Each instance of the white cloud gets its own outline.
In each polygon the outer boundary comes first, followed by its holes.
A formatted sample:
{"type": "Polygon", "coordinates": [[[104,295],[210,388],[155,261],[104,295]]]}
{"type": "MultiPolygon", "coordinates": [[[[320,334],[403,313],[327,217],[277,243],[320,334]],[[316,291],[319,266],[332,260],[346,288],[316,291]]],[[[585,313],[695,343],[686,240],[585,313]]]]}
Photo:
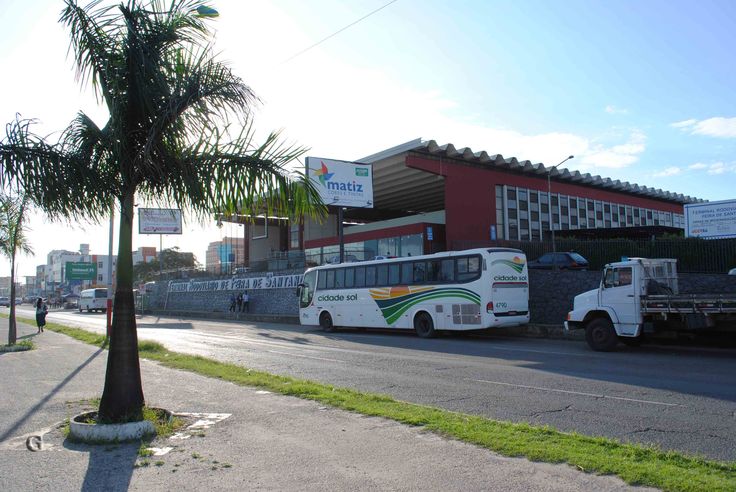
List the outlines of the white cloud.
{"type": "Polygon", "coordinates": [[[697,121],[696,119],[687,119],[689,120],[679,121],[681,122],[672,123],[670,126],[677,128],[686,128],[691,126],[698,122],[697,121]]]}
{"type": "Polygon", "coordinates": [[[611,114],[628,114],[629,110],[625,108],[620,108],[613,105],[607,105],[604,110],[606,113],[611,114]]]}
{"type": "Polygon", "coordinates": [[[626,167],[638,161],[639,155],[644,152],[646,148],[645,144],[646,136],[643,132],[635,130],[630,133],[627,143],[607,147],[600,145],[592,145],[582,157],[581,162],[585,165],[602,168],[609,168],[618,169],[626,167]]]}
{"type": "Polygon", "coordinates": [[[719,117],[715,117],[702,120],[691,119],[671,124],[671,126],[694,135],[701,135],[722,138],[736,138],[736,117],[731,118],[719,117]]]}
{"type": "Polygon", "coordinates": [[[653,174],[654,177],[666,177],[678,175],[682,173],[682,169],[681,168],[676,166],[672,166],[667,168],[662,171],[653,174]]]}
{"type": "Polygon", "coordinates": [[[710,175],[719,175],[727,173],[736,173],[736,163],[727,163],[721,161],[717,162],[708,164],[700,162],[692,164],[687,167],[687,170],[694,171],[704,171],[710,175]]]}

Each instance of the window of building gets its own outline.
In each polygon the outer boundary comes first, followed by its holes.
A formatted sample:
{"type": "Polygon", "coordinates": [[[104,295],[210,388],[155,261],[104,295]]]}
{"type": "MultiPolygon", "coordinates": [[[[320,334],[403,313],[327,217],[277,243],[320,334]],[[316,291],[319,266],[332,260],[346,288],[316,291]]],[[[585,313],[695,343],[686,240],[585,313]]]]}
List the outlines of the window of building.
{"type": "Polygon", "coordinates": [[[299,231],[300,227],[299,223],[292,223],[290,227],[290,249],[299,249],[299,231]]]}

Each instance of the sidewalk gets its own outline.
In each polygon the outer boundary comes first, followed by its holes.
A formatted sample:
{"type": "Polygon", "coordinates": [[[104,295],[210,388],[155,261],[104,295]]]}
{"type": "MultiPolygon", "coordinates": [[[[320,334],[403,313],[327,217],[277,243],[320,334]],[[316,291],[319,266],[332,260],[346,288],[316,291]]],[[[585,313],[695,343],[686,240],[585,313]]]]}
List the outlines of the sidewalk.
{"type": "MultiPolygon", "coordinates": [[[[313,402],[274,394],[161,367],[150,361],[140,361],[147,404],[179,412],[226,414],[230,415],[203,429],[184,431],[184,439],[157,439],[152,445],[172,448],[166,455],[139,458],[137,444],[88,446],[68,442],[57,429],[44,434],[44,450],[35,453],[26,449],[25,435],[39,432],[69,418],[83,406],[83,400],[101,396],[107,352],[49,331],[32,337],[38,348],[30,352],[0,353],[0,490],[52,490],[56,492],[71,490],[386,490],[523,490],[527,491],[628,490],[628,486],[617,478],[588,475],[565,465],[536,464],[523,459],[502,457],[489,451],[394,422],[325,407],[313,402]]],[[[36,328],[19,323],[19,336],[34,335],[36,328]]],[[[7,340],[7,319],[0,319],[0,340],[7,340]]]]}

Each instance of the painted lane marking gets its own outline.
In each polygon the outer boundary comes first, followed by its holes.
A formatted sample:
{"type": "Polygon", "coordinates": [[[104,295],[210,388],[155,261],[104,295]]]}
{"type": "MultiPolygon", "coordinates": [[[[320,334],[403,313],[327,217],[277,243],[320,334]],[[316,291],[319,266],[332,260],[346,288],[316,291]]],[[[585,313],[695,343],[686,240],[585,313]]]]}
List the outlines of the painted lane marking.
{"type": "Polygon", "coordinates": [[[656,401],[637,399],[600,394],[597,394],[582,392],[540,387],[524,385],[478,379],[466,379],[470,381],[513,387],[543,391],[569,394],[599,398],[619,400],[632,402],[649,404],[673,407],[680,407],[684,405],[656,401]]]}
{"type": "Polygon", "coordinates": [[[345,363],[346,361],[327,358],[311,356],[296,354],[288,352],[284,352],[272,350],[265,350],[265,352],[273,353],[283,355],[313,359],[341,363],[345,363]]]}

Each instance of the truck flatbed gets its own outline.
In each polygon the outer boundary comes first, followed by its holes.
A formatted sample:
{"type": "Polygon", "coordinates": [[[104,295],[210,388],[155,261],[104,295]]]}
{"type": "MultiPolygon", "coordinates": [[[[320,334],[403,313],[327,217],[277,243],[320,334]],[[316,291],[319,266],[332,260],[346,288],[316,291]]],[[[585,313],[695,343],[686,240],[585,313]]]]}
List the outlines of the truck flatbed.
{"type": "Polygon", "coordinates": [[[672,313],[683,314],[700,313],[704,314],[727,313],[736,313],[736,294],[679,294],[675,295],[649,295],[640,297],[641,303],[642,313],[672,313]]]}

